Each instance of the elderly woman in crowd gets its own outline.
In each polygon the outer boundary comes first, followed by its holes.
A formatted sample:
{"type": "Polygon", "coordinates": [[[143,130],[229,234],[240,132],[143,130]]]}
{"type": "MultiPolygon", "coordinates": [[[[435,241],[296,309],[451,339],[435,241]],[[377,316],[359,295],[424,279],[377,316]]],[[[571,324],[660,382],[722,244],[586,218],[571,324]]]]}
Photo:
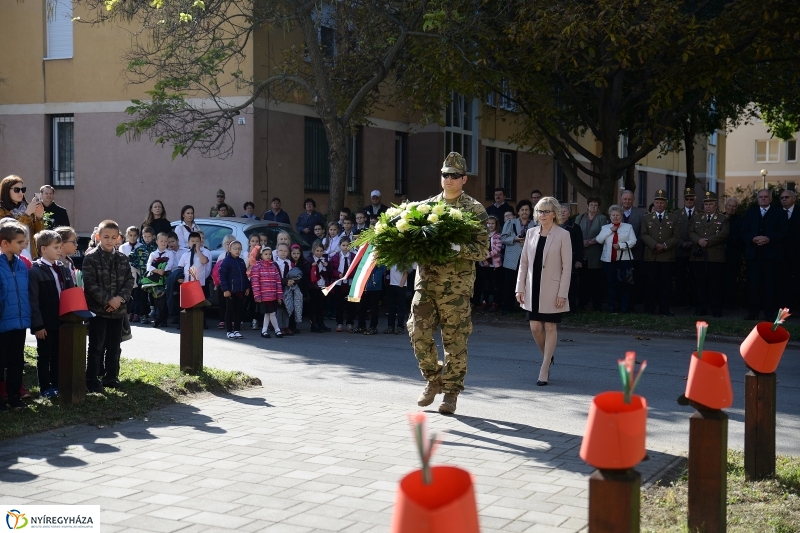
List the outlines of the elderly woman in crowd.
{"type": "Polygon", "coordinates": [[[631,285],[625,280],[631,274],[632,262],[632,249],[637,242],[633,226],[623,222],[623,211],[621,207],[615,204],[610,207],[608,211],[611,223],[603,226],[594,240],[603,245],[601,260],[607,283],[609,312],[628,312],[630,289],[631,285]]]}
{"type": "Polygon", "coordinates": [[[516,299],[526,311],[533,337],[543,357],[537,382],[537,386],[546,386],[549,380],[550,365],[554,363],[554,353],[557,342],[557,324],[561,322],[561,313],[569,311],[568,298],[572,265],[572,247],[569,232],[559,226],[561,219],[561,210],[558,201],[552,197],[543,197],[537,204],[533,215],[539,225],[527,231],[521,256],[516,286],[516,299]]]}
{"type": "MultiPolygon", "coordinates": [[[[34,196],[29,204],[26,200],[25,195],[27,189],[21,177],[14,175],[9,175],[0,182],[0,218],[12,217],[28,228],[28,237],[32,242],[34,236],[45,228],[44,218],[44,206],[38,196],[34,196]]],[[[38,251],[34,245],[30,250],[33,258],[38,258],[38,251]]]]}
{"type": "Polygon", "coordinates": [[[588,212],[577,216],[575,222],[581,229],[584,241],[584,250],[582,259],[583,265],[580,271],[580,305],[583,310],[591,300],[593,309],[597,312],[601,310],[603,299],[605,292],[604,288],[602,264],[600,260],[602,245],[597,243],[595,238],[599,233],[602,227],[608,223],[608,218],[599,212],[600,199],[596,197],[590,197],[587,201],[588,212]]]}
{"type": "Polygon", "coordinates": [[[522,200],[517,203],[516,209],[519,217],[504,222],[501,240],[505,247],[502,266],[503,291],[502,296],[502,314],[506,314],[512,309],[513,293],[517,278],[517,271],[527,230],[534,225],[532,219],[533,204],[528,200],[522,200]]]}

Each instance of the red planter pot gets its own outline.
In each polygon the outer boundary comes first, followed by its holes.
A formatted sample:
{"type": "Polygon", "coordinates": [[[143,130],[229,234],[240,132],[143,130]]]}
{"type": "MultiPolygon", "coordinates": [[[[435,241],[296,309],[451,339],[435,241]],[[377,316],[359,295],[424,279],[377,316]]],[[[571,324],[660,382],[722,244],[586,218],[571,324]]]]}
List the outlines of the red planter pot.
{"type": "Polygon", "coordinates": [[[645,448],[647,412],[647,402],[642,396],[632,395],[631,404],[625,404],[623,392],[604,392],[593,398],[579,455],[584,461],[598,469],[625,469],[633,467],[643,460],[646,454],[645,448]]]}
{"type": "Polygon", "coordinates": [[[391,533],[479,533],[479,525],[472,476],[465,470],[450,466],[432,466],[432,483],[428,485],[423,484],[421,469],[417,470],[404,477],[401,481],[397,492],[391,528],[391,533]]]}
{"type": "Polygon", "coordinates": [[[206,299],[200,282],[195,280],[196,281],[186,281],[180,285],[180,307],[184,309],[189,309],[206,303],[206,299]]]}
{"type": "Polygon", "coordinates": [[[77,287],[62,290],[60,297],[59,304],[59,316],[63,316],[69,313],[73,313],[82,318],[90,318],[94,316],[88,309],[83,288],[77,287]]]}
{"type": "Polygon", "coordinates": [[[733,401],[733,395],[727,359],[725,355],[719,352],[704,350],[702,359],[697,357],[697,352],[692,353],[688,379],[684,395],[689,399],[712,409],[723,409],[731,406],[733,401]]]}
{"type": "Polygon", "coordinates": [[[777,368],[790,337],[789,333],[783,327],[779,326],[776,331],[772,331],[773,324],[768,322],[760,322],[749,334],[740,347],[740,352],[748,367],[760,373],[773,373],[777,368]]]}

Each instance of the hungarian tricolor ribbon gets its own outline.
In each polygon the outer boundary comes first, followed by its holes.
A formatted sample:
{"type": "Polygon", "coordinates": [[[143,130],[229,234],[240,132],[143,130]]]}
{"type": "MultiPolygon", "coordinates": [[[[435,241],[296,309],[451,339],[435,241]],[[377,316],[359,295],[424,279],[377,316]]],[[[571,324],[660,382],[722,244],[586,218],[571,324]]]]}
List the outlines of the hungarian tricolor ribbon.
{"type": "Polygon", "coordinates": [[[359,302],[362,295],[365,289],[371,274],[376,265],[376,252],[372,244],[367,244],[361,248],[367,248],[366,253],[361,261],[359,262],[358,267],[351,285],[350,292],[348,296],[348,301],[355,302],[359,302]]]}
{"type": "Polygon", "coordinates": [[[356,270],[362,258],[365,254],[368,248],[371,248],[371,246],[363,245],[358,251],[355,257],[347,270],[342,277],[336,280],[322,290],[323,293],[326,297],[334,287],[342,281],[351,277],[351,276],[356,270]]]}

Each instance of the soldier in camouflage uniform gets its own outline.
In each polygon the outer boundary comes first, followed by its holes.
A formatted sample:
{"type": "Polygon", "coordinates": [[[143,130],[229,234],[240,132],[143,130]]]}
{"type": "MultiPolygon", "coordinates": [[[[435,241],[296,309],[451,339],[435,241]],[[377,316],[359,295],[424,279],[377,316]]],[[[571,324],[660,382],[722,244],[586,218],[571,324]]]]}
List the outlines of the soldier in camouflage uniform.
{"type": "MultiPolygon", "coordinates": [[[[445,392],[445,398],[439,408],[440,413],[451,414],[455,412],[458,393],[464,389],[464,380],[467,370],[467,339],[472,330],[470,301],[475,281],[475,262],[483,260],[489,252],[489,240],[485,226],[474,243],[461,246],[453,244],[454,257],[447,265],[419,265],[410,317],[407,324],[411,342],[423,376],[428,382],[424,391],[418,398],[418,406],[429,406],[439,392],[445,392]],[[444,365],[439,359],[433,335],[441,327],[444,352],[444,365]]],[[[444,161],[441,171],[442,193],[433,197],[429,201],[445,200],[449,204],[473,213],[484,223],[488,217],[483,205],[462,191],[466,180],[466,161],[459,153],[451,152],[444,161]]]]}

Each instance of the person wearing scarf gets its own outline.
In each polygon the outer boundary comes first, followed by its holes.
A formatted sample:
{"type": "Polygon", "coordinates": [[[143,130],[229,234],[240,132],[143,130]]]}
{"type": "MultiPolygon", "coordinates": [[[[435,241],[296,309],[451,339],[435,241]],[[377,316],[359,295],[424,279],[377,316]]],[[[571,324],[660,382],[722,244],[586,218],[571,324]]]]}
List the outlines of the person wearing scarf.
{"type": "Polygon", "coordinates": [[[636,243],[635,232],[630,224],[622,222],[623,212],[620,205],[612,205],[608,211],[611,223],[603,226],[595,239],[597,243],[603,244],[601,259],[607,283],[608,299],[608,311],[612,313],[620,312],[625,313],[629,312],[630,284],[624,281],[625,273],[632,269],[632,249],[636,243]]]}

